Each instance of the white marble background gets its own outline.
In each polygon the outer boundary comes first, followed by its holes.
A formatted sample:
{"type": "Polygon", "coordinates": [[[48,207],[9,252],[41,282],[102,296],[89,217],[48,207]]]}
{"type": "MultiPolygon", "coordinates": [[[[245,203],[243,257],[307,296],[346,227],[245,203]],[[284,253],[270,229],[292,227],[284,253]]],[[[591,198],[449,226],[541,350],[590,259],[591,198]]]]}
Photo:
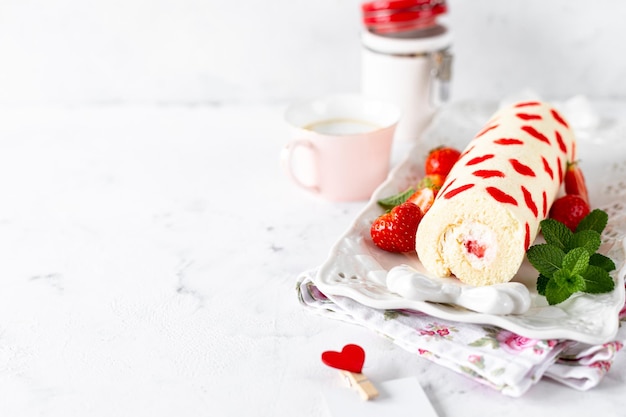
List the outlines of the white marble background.
{"type": "MultiPolygon", "coordinates": [[[[287,136],[281,117],[285,104],[297,97],[359,89],[359,17],[357,0],[278,0],[235,2],[208,0],[0,0],[0,416],[30,417],[302,416],[327,417],[321,391],[339,386],[335,371],[321,365],[319,353],[356,342],[367,348],[367,376],[378,381],[417,375],[440,417],[556,415],[614,414],[625,407],[626,355],[622,354],[598,388],[581,394],[547,379],[521,399],[513,400],[410,353],[369,330],[305,313],[295,300],[295,275],[322,262],[333,243],[360,211],[364,203],[329,204],[299,192],[281,173],[278,156],[287,136]]],[[[576,0],[451,0],[449,21],[457,35],[453,100],[496,100],[529,87],[547,97],[568,98],[579,93],[606,103],[601,114],[619,117],[626,108],[626,58],[621,54],[626,3],[615,0],[588,1],[576,0]]]]}
{"type": "MultiPolygon", "coordinates": [[[[250,101],[261,102],[358,89],[360,12],[358,0],[284,0],[221,2],[214,0],[127,0],[123,1],[39,0],[1,0],[0,8],[0,104],[21,102],[113,104],[124,103],[216,103],[250,101]]],[[[626,3],[618,0],[507,0],[449,0],[449,24],[455,33],[454,99],[476,98],[497,99],[527,87],[539,91],[546,97],[568,97],[575,94],[584,94],[591,98],[626,98],[626,56],[624,52],[626,3]]]]}

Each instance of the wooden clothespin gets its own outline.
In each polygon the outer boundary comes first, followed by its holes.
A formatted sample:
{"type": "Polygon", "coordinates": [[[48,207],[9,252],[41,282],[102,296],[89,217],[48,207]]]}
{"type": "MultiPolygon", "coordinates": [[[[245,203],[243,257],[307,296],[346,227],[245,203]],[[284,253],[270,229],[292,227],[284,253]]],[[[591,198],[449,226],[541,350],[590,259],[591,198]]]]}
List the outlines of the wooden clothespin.
{"type": "Polygon", "coordinates": [[[322,352],[322,362],[329,366],[340,370],[341,375],[348,381],[349,386],[355,389],[359,394],[363,400],[370,400],[378,397],[378,391],[372,383],[365,375],[361,373],[365,358],[365,352],[360,346],[353,344],[349,344],[344,346],[341,352],[331,351],[322,352]]]}
{"type": "Polygon", "coordinates": [[[370,400],[375,398],[378,396],[378,392],[376,388],[368,378],[364,374],[360,373],[355,373],[347,371],[341,370],[340,369],[340,373],[348,380],[349,385],[355,389],[359,394],[363,400],[370,400]]]}

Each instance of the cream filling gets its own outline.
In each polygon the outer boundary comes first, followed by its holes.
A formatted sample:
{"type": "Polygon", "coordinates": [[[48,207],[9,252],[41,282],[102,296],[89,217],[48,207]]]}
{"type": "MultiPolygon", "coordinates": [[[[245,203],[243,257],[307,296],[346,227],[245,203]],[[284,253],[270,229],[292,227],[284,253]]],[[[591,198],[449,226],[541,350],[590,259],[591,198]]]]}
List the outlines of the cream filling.
{"type": "Polygon", "coordinates": [[[448,265],[457,263],[449,260],[456,258],[460,252],[464,256],[466,261],[475,269],[484,269],[490,265],[495,261],[498,251],[498,241],[495,232],[489,227],[481,223],[475,222],[465,222],[458,225],[448,228],[444,234],[442,255],[448,265]]]}

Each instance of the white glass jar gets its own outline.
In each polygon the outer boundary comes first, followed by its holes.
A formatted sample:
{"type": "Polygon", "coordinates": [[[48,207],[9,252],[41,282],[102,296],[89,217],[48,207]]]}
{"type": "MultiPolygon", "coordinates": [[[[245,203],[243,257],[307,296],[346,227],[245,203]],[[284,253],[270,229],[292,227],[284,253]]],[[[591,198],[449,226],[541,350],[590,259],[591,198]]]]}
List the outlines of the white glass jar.
{"type": "Polygon", "coordinates": [[[396,129],[395,140],[416,142],[432,118],[437,107],[448,99],[451,75],[452,53],[451,55],[452,33],[443,25],[436,24],[425,29],[403,32],[380,34],[364,29],[361,38],[362,47],[361,66],[361,90],[364,95],[393,102],[402,109],[402,117],[396,129]]]}

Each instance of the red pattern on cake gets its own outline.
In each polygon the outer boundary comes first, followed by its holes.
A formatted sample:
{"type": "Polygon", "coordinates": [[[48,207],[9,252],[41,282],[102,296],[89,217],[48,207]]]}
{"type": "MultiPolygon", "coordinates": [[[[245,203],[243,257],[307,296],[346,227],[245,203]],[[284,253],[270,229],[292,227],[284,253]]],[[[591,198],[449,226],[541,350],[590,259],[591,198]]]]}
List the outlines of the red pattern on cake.
{"type": "Polygon", "coordinates": [[[509,161],[514,170],[520,174],[526,176],[535,177],[536,175],[533,169],[526,165],[520,162],[519,160],[511,158],[509,161]]]}
{"type": "Polygon", "coordinates": [[[449,199],[457,195],[462,192],[467,190],[475,186],[475,184],[471,183],[469,183],[449,191],[444,194],[444,198],[449,199]]]}
{"type": "Polygon", "coordinates": [[[492,154],[488,154],[478,157],[476,157],[467,162],[466,165],[469,166],[478,164],[486,160],[493,158],[496,155],[492,154]]]}
{"type": "Polygon", "coordinates": [[[514,138],[501,138],[493,141],[494,144],[503,145],[523,145],[524,141],[514,138]]]}
{"type": "MultiPolygon", "coordinates": [[[[461,177],[450,177],[437,196],[442,199],[451,199],[468,190],[486,191],[489,196],[499,203],[513,205],[519,210],[529,210],[536,220],[547,218],[549,211],[548,185],[553,188],[555,181],[562,182],[564,177],[564,161],[573,160],[576,154],[576,142],[569,144],[567,131],[563,127],[569,129],[567,122],[554,110],[532,109],[533,106],[542,106],[541,102],[529,101],[516,104],[515,108],[525,108],[514,113],[513,117],[517,119],[517,123],[502,122],[502,136],[497,132],[488,133],[501,126],[498,116],[488,121],[461,155],[462,160],[458,166],[473,167],[468,170],[475,179],[456,180],[461,177]],[[510,152],[502,150],[507,157],[512,170],[508,170],[497,162],[493,167],[491,163],[476,166],[499,156],[497,149],[501,146],[519,146],[521,151],[514,150],[510,152]],[[532,125],[534,121],[548,121],[551,117],[562,126],[542,129],[532,125]],[[503,182],[515,178],[520,186],[511,189],[503,182]],[[535,140],[552,147],[558,147],[558,151],[538,146],[535,140]],[[538,182],[542,185],[531,193],[528,187],[538,182]],[[530,153],[524,151],[523,146],[531,146],[537,150],[530,153]],[[554,151],[559,153],[554,161],[554,151]],[[542,170],[549,178],[543,177],[542,170]],[[484,151],[476,151],[484,146],[484,151]],[[549,160],[556,163],[555,168],[549,160]],[[529,176],[527,180],[520,179],[529,176]]],[[[530,229],[535,227],[533,221],[526,217],[525,225],[524,250],[530,248],[532,236],[538,231],[530,229]]]]}
{"type": "Polygon", "coordinates": [[[477,170],[472,173],[475,176],[483,178],[501,177],[505,177],[505,175],[502,171],[496,170],[477,170]]]}
{"type": "Polygon", "coordinates": [[[522,120],[542,120],[542,115],[523,113],[517,113],[516,116],[522,120]]]}
{"type": "Polygon", "coordinates": [[[524,198],[525,202],[527,206],[531,211],[535,217],[538,217],[538,210],[536,205],[532,198],[532,196],[530,192],[522,185],[521,188],[524,198]]]}
{"type": "Polygon", "coordinates": [[[517,200],[512,196],[508,194],[496,187],[490,186],[485,189],[491,197],[492,196],[496,201],[503,203],[510,204],[517,206],[518,204],[517,200]]]}
{"type": "MultiPolygon", "coordinates": [[[[474,183],[462,185],[454,189],[449,190],[457,178],[453,178],[441,191],[440,195],[448,200],[462,192],[474,187],[474,183]]],[[[517,205],[519,204],[515,198],[496,187],[486,187],[487,192],[495,199],[500,202],[517,205]]],[[[517,159],[511,158],[509,162],[514,170],[521,175],[532,177],[536,177],[536,173],[533,168],[521,162],[517,159]]],[[[531,125],[525,124],[520,127],[521,131],[525,132],[533,138],[552,146],[552,144],[548,137],[531,125]]],[[[485,179],[492,178],[506,178],[505,173],[499,170],[480,169],[473,172],[474,176],[485,179]]],[[[526,141],[516,137],[503,137],[492,141],[495,145],[509,146],[514,145],[523,146],[526,141]]],[[[526,204],[536,217],[540,214],[529,190],[522,186],[522,194],[526,204]]],[[[470,159],[465,163],[466,167],[476,165],[495,157],[495,154],[487,154],[470,159]]],[[[520,112],[514,115],[523,121],[534,120],[543,120],[542,115],[520,112]]],[[[476,135],[475,139],[500,126],[492,120],[476,135]]],[[[567,155],[567,148],[559,131],[555,129],[555,138],[560,150],[567,155]]],[[[556,174],[545,157],[541,156],[544,170],[552,180],[556,174]]],[[[555,110],[551,110],[552,117],[563,126],[568,127],[567,123],[555,110]]],[[[542,196],[542,215],[547,217],[547,196],[544,190],[542,196]]],[[[532,101],[516,104],[516,108],[537,106],[542,103],[532,101]]],[[[557,157],[558,178],[562,181],[564,176],[561,159],[557,157]]],[[[469,147],[461,154],[460,158],[471,152],[475,145],[469,147]]]]}
{"type": "Polygon", "coordinates": [[[552,109],[551,108],[551,113],[553,117],[556,121],[562,125],[567,128],[569,128],[568,124],[567,123],[556,110],[552,109]]]}
{"type": "Polygon", "coordinates": [[[555,132],[556,139],[560,149],[563,153],[567,154],[567,149],[565,144],[563,140],[561,135],[557,129],[555,132]]]}
{"type": "Polygon", "coordinates": [[[528,101],[530,102],[525,102],[519,103],[514,106],[516,108],[532,106],[536,106],[541,104],[540,102],[534,101],[528,101]]]}
{"type": "Polygon", "coordinates": [[[458,178],[453,178],[452,180],[443,186],[443,188],[441,188],[438,194],[438,195],[442,195],[452,186],[457,179],[458,178]]]}
{"type": "Polygon", "coordinates": [[[543,134],[538,131],[533,127],[529,125],[525,125],[520,128],[525,132],[529,134],[534,138],[546,143],[546,144],[551,145],[551,143],[549,139],[543,134]]]}
{"type": "Polygon", "coordinates": [[[554,173],[550,166],[548,161],[542,155],[542,160],[545,172],[549,175],[551,179],[554,179],[554,173]]]}
{"type": "Polygon", "coordinates": [[[475,147],[475,145],[473,145],[469,147],[464,151],[460,154],[459,159],[463,158],[465,155],[472,151],[475,147]]]}
{"type": "MultiPolygon", "coordinates": [[[[525,205],[532,213],[536,217],[542,216],[546,218],[549,210],[546,189],[542,190],[540,199],[537,203],[531,193],[523,184],[521,188],[521,193],[512,195],[493,185],[488,185],[484,188],[492,198],[501,203],[519,206],[519,201],[523,200],[525,205]],[[541,201],[541,212],[538,204],[541,201]]],[[[450,199],[463,192],[475,187],[476,183],[469,183],[452,187],[457,178],[452,178],[439,193],[442,198],[450,199]]],[[[538,176],[534,168],[528,165],[528,160],[524,158],[524,162],[516,158],[510,158],[509,163],[516,173],[523,176],[534,177],[538,176]]],[[[508,178],[506,173],[498,169],[478,169],[472,172],[473,176],[486,180],[492,178],[508,178]]],[[[552,146],[552,143],[546,134],[527,124],[521,124],[520,130],[535,139],[552,146]]],[[[495,145],[506,146],[523,146],[527,143],[522,136],[514,137],[502,137],[492,141],[495,145]]],[[[466,167],[480,164],[495,157],[495,154],[489,153],[483,155],[475,156],[465,163],[466,167]]],[[[551,180],[555,179],[555,170],[544,156],[540,155],[544,170],[551,180]]],[[[555,129],[554,136],[560,150],[567,157],[567,147],[560,132],[555,129]]],[[[514,115],[521,120],[542,120],[542,115],[521,112],[514,115]]],[[[491,121],[475,136],[475,139],[500,126],[491,121]]],[[[564,175],[561,157],[557,157],[558,178],[562,181],[564,175]]],[[[561,124],[567,127],[566,123],[557,112],[551,110],[551,115],[561,124]]],[[[515,107],[529,107],[541,104],[538,102],[526,102],[517,104],[515,107]]],[[[471,145],[460,155],[463,157],[474,149],[476,145],[471,145]]],[[[530,234],[529,225],[526,223],[526,238],[528,241],[530,234]]],[[[575,148],[573,144],[571,151],[574,155],[575,148]]],[[[530,242],[525,242],[527,248],[530,242]]]]}
{"type": "Polygon", "coordinates": [[[498,124],[493,124],[495,125],[488,126],[486,127],[478,133],[475,137],[476,138],[480,137],[486,133],[498,127],[500,125],[498,124]]]}

